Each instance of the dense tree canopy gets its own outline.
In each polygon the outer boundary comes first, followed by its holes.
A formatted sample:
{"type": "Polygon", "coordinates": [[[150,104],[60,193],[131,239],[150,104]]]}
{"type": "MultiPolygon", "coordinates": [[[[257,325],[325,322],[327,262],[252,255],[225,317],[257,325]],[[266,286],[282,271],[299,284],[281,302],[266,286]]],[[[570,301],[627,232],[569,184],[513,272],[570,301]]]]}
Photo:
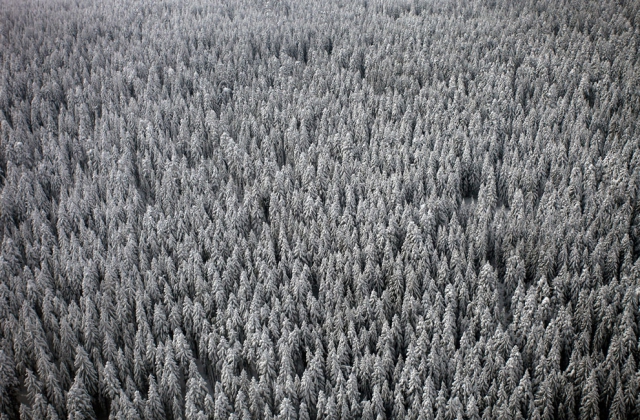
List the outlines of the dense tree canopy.
{"type": "Polygon", "coordinates": [[[640,417],[639,325],[640,261],[640,3],[632,1],[380,0],[344,1],[232,0],[228,1],[6,0],[0,6],[0,414],[2,419],[378,419],[628,419],[640,417]]]}

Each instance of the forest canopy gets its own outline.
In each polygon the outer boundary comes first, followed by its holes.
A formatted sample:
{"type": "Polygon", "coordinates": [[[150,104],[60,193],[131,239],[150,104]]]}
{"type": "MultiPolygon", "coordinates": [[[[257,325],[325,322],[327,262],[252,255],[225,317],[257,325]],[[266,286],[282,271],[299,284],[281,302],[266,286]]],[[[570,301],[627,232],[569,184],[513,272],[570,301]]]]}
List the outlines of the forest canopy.
{"type": "Polygon", "coordinates": [[[0,419],[334,420],[339,419],[640,419],[639,325],[640,269],[640,1],[377,0],[346,1],[0,0],[0,419]]]}

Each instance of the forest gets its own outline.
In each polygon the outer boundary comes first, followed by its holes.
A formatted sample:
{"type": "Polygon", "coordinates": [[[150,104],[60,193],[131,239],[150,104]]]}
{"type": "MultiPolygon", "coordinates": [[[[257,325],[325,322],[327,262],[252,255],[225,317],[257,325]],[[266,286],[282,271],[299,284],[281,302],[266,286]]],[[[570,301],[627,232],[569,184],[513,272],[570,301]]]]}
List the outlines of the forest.
{"type": "Polygon", "coordinates": [[[0,0],[0,420],[320,420],[639,419],[640,407],[640,2],[631,0],[129,0],[0,0]]]}

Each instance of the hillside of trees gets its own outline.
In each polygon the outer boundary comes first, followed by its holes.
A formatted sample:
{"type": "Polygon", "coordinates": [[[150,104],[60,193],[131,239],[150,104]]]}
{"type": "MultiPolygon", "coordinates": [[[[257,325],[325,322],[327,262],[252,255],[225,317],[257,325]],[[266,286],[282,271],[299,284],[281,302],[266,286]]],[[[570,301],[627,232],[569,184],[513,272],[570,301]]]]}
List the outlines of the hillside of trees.
{"type": "Polygon", "coordinates": [[[628,0],[358,0],[187,0],[0,0],[0,419],[338,420],[619,419],[640,419],[640,2],[628,0]]]}

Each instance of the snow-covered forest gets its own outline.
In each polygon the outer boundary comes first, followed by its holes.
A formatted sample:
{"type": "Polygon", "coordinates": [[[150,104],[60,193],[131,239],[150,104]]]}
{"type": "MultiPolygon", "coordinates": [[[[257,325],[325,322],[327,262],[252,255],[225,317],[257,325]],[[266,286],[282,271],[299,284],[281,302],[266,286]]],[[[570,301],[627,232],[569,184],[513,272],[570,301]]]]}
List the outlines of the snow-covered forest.
{"type": "Polygon", "coordinates": [[[640,171],[640,2],[630,0],[520,1],[494,0],[326,0],[188,0],[0,0],[0,419],[131,419],[136,420],[361,419],[639,419],[640,171]]]}

